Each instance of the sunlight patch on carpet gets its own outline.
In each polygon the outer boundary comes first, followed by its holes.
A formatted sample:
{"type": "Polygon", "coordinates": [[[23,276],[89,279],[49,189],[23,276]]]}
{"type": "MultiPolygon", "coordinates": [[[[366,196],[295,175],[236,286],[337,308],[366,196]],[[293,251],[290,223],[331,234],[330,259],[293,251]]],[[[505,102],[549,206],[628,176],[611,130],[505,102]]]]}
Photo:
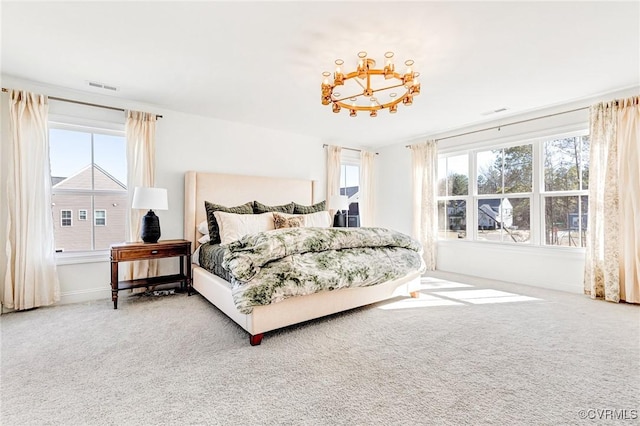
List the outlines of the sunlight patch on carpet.
{"type": "Polygon", "coordinates": [[[448,300],[430,295],[420,294],[420,298],[409,298],[389,303],[379,307],[379,309],[389,310],[400,309],[423,308],[437,306],[454,306],[456,305],[461,306],[465,304],[452,300],[448,300]]]}
{"type": "Polygon", "coordinates": [[[423,280],[421,280],[420,289],[425,290],[449,289],[452,288],[463,288],[474,287],[471,285],[457,282],[449,281],[439,281],[435,282],[435,281],[426,282],[423,280]]]}
{"type": "Polygon", "coordinates": [[[440,292],[434,292],[435,295],[441,296],[452,299],[458,300],[469,303],[474,304],[507,303],[512,302],[535,301],[542,299],[501,291],[489,289],[478,289],[476,290],[446,291],[440,292]]]}

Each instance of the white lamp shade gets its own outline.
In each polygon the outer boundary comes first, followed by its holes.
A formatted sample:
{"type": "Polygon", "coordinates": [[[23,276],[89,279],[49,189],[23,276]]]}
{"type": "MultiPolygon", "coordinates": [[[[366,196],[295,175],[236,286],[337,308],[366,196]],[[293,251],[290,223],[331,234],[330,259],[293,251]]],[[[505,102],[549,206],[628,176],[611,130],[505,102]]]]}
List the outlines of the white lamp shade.
{"type": "Polygon", "coordinates": [[[332,195],[329,200],[330,208],[336,210],[342,211],[343,210],[348,210],[349,206],[348,197],[345,195],[332,195]]]}
{"type": "Polygon", "coordinates": [[[167,190],[164,188],[136,187],[134,191],[132,206],[133,209],[168,210],[168,205],[167,190]]]}

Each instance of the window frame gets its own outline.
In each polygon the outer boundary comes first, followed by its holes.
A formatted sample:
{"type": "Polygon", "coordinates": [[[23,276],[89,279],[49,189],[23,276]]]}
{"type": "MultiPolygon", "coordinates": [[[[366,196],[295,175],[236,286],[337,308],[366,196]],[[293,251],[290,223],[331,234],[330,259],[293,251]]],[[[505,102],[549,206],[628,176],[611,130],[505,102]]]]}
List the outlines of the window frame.
{"type": "MultiPolygon", "coordinates": [[[[95,225],[95,210],[104,210],[102,209],[95,209],[95,196],[128,195],[128,189],[120,190],[70,189],[56,189],[52,188],[52,195],[69,195],[86,196],[91,197],[91,209],[82,209],[87,211],[87,221],[88,219],[88,210],[94,211],[94,217],[90,232],[91,232],[91,249],[60,252],[56,253],[56,264],[63,264],[90,263],[99,260],[108,260],[109,256],[109,248],[95,249],[95,226],[103,227],[107,225],[106,212],[105,213],[105,225],[95,225]]],[[[48,122],[47,133],[52,129],[56,129],[87,133],[91,134],[92,153],[91,158],[92,164],[94,163],[93,152],[93,146],[94,142],[93,138],[94,134],[113,136],[125,138],[126,144],[126,135],[124,127],[124,123],[118,124],[93,120],[85,120],[81,118],[52,114],[48,122]]],[[[128,235],[128,227],[125,223],[125,227],[124,234],[128,235]]],[[[127,182],[122,182],[126,185],[127,182]]]]}
{"type": "Polygon", "coordinates": [[[98,226],[102,227],[103,226],[107,226],[107,210],[105,209],[95,209],[94,212],[94,226],[98,226]],[[99,224],[97,223],[98,219],[104,219],[104,224],[99,224]],[[100,217],[98,216],[98,212],[102,212],[104,213],[104,217],[100,217]]]}
{"type": "MultiPolygon", "coordinates": [[[[438,237],[438,243],[449,242],[454,244],[467,243],[493,244],[511,247],[534,247],[538,249],[565,250],[576,251],[585,247],[550,245],[545,244],[545,197],[560,196],[588,196],[588,190],[554,191],[544,191],[544,145],[546,141],[565,138],[588,136],[589,132],[587,125],[580,124],[561,129],[549,130],[541,132],[533,137],[514,136],[500,140],[487,140],[480,143],[473,143],[442,149],[438,154],[438,159],[463,155],[468,155],[468,172],[469,190],[466,202],[467,210],[467,229],[466,238],[454,239],[446,239],[438,237]],[[478,194],[477,154],[489,150],[501,149],[528,144],[532,144],[532,185],[531,192],[494,194],[478,194]],[[506,241],[490,241],[478,239],[478,213],[476,207],[479,200],[498,198],[529,198],[530,208],[530,234],[528,243],[518,243],[506,241]]],[[[436,196],[437,202],[464,199],[464,196],[436,196]]]]}
{"type": "Polygon", "coordinates": [[[78,212],[78,221],[87,221],[88,219],[88,210],[86,209],[79,209],[78,212]],[[84,217],[82,216],[84,213],[84,217]]]}
{"type": "Polygon", "coordinates": [[[61,209],[60,212],[60,226],[63,227],[72,227],[73,225],[73,210],[71,209],[61,209]],[[70,217],[63,217],[63,213],[68,213],[70,217]],[[66,225],[64,224],[65,222],[63,221],[68,220],[70,224],[66,225]]]}
{"type": "MultiPolygon", "coordinates": [[[[360,151],[352,150],[347,150],[343,148],[341,152],[340,165],[340,182],[338,188],[339,194],[343,195],[340,190],[342,188],[341,183],[342,183],[343,171],[344,169],[346,172],[346,166],[356,166],[358,169],[358,193],[360,190],[360,177],[362,164],[361,163],[360,151]]],[[[354,203],[358,204],[358,212],[359,210],[359,200],[349,203],[349,207],[354,203]]],[[[348,219],[346,227],[349,227],[348,219]]],[[[359,223],[359,214],[358,217],[358,225],[359,223]]],[[[346,176],[345,178],[345,186],[346,184],[346,176]]]]}
{"type": "MultiPolygon", "coordinates": [[[[457,151],[455,152],[448,153],[442,156],[438,155],[438,162],[442,159],[447,163],[448,158],[461,156],[463,155],[467,155],[467,180],[468,182],[467,195],[446,195],[436,197],[438,207],[440,201],[444,202],[445,213],[446,213],[448,201],[465,201],[465,234],[464,238],[457,237],[457,239],[449,238],[442,239],[442,241],[457,240],[470,240],[469,234],[470,214],[471,207],[470,204],[472,201],[472,185],[469,173],[471,160],[468,150],[461,152],[457,151]]],[[[440,228],[438,222],[438,234],[440,234],[440,228]]],[[[449,176],[445,174],[445,182],[449,176]]],[[[446,215],[446,219],[450,216],[446,215]]],[[[440,240],[439,235],[438,238],[440,240]]]]}

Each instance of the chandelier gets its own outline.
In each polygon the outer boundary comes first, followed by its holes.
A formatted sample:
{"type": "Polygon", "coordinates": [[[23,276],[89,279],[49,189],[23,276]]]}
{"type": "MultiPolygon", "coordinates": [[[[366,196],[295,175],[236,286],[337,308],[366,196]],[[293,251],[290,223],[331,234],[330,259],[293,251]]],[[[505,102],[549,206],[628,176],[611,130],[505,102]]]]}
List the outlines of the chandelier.
{"type": "Polygon", "coordinates": [[[377,117],[377,111],[388,108],[390,113],[396,113],[398,106],[401,102],[406,106],[412,105],[414,96],[420,94],[420,85],[417,79],[419,73],[413,71],[414,60],[405,60],[406,71],[402,74],[395,71],[393,60],[394,52],[385,52],[385,67],[380,69],[375,68],[376,63],[374,59],[368,58],[366,52],[362,51],[358,54],[358,64],[356,70],[346,73],[341,70],[344,63],[342,59],[335,60],[336,67],[333,76],[333,82],[330,81],[331,72],[323,72],[323,81],[321,86],[322,94],[321,100],[323,105],[332,105],[333,113],[339,113],[343,108],[349,111],[351,117],[357,116],[357,111],[367,111],[371,117],[377,117]],[[343,86],[340,90],[344,90],[344,94],[340,93],[335,90],[339,86],[343,86]]]}

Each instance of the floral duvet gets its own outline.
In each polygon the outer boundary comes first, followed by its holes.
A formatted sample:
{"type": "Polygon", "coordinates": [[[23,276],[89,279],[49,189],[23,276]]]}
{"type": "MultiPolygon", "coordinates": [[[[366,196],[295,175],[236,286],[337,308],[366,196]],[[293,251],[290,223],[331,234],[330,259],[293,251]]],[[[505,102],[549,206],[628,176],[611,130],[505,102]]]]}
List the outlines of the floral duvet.
{"type": "Polygon", "coordinates": [[[361,287],[375,285],[401,277],[412,271],[424,271],[420,243],[405,235],[385,228],[286,228],[248,235],[227,245],[223,258],[223,267],[230,272],[234,302],[240,312],[248,314],[257,306],[275,303],[291,297],[347,287],[361,287]]]}

